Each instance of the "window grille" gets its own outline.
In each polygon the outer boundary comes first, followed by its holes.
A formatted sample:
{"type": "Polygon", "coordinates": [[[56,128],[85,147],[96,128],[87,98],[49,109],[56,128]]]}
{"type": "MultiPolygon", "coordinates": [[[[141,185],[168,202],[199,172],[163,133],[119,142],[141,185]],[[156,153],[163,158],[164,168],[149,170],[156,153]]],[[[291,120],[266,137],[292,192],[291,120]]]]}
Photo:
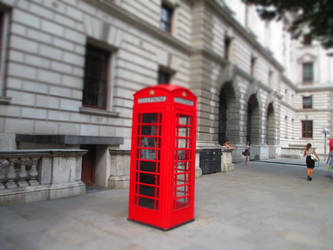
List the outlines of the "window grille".
{"type": "Polygon", "coordinates": [[[161,125],[162,121],[162,113],[149,113],[147,114],[139,114],[138,121],[139,121],[137,147],[137,153],[135,189],[136,198],[135,199],[135,204],[139,206],[154,210],[159,210],[160,200],[159,194],[160,190],[160,179],[161,141],[162,129],[161,125]]]}
{"type": "Polygon", "coordinates": [[[171,33],[172,23],[173,9],[165,4],[162,4],[161,23],[161,29],[166,32],[171,33]]]}
{"type": "Polygon", "coordinates": [[[111,53],[108,51],[89,44],[88,44],[86,48],[85,67],[84,85],[83,96],[83,106],[106,109],[106,105],[107,83],[109,75],[108,75],[111,53]]]}
{"type": "Polygon", "coordinates": [[[304,63],[303,66],[303,82],[313,82],[314,77],[313,68],[313,63],[304,63]]]}
{"type": "Polygon", "coordinates": [[[313,136],[313,121],[311,120],[306,120],[302,121],[302,137],[305,138],[312,138],[313,136]]]}
{"type": "Polygon", "coordinates": [[[312,109],[312,96],[303,96],[303,108],[306,109],[312,109]]]}

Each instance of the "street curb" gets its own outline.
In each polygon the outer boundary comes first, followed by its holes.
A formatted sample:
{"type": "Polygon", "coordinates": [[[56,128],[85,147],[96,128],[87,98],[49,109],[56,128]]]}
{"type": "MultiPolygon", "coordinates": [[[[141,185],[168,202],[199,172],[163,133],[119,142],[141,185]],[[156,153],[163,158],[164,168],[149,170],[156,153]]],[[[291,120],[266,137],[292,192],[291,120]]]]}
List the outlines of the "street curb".
{"type": "Polygon", "coordinates": [[[279,164],[290,165],[305,166],[305,162],[304,164],[296,163],[281,162],[273,161],[254,161],[257,162],[266,163],[279,164]]]}

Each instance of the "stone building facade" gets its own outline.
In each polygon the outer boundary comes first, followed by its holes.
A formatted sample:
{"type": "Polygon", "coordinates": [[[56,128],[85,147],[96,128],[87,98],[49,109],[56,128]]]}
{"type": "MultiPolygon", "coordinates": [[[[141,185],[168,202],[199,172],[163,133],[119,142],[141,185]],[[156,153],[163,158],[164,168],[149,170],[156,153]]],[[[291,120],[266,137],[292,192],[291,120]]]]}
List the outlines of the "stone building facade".
{"type": "MultiPolygon", "coordinates": [[[[279,126],[279,155],[296,157],[300,156],[305,145],[310,141],[320,154],[325,154],[325,147],[323,129],[325,127],[331,130],[333,125],[331,98],[332,96],[333,77],[331,73],[333,69],[332,51],[323,49],[317,41],[309,41],[306,37],[302,37],[298,40],[292,40],[290,36],[284,29],[288,26],[292,17],[287,16],[283,22],[263,22],[257,14],[255,6],[242,4],[240,0],[233,1],[224,1],[234,12],[233,14],[238,22],[255,34],[256,37],[265,48],[269,48],[272,54],[283,66],[283,74],[278,76],[278,82],[277,90],[281,97],[280,103],[281,107],[279,126]]],[[[326,140],[326,154],[328,151],[328,140],[326,140]]]]}
{"type": "MultiPolygon", "coordinates": [[[[302,114],[295,105],[304,91],[313,91],[306,88],[298,88],[294,80],[288,76],[290,60],[290,38],[279,23],[272,27],[254,18],[255,9],[245,9],[241,1],[201,0],[139,0],[135,1],[127,0],[100,1],[88,0],[0,0],[1,21],[0,150],[42,148],[65,149],[87,149],[89,153],[83,158],[82,177],[86,184],[108,187],[128,187],[129,174],[133,94],[144,87],[167,82],[189,88],[198,96],[198,124],[197,145],[198,153],[203,149],[220,149],[226,137],[239,148],[233,152],[234,161],[241,160],[241,152],[247,140],[252,142],[251,159],[267,159],[281,154],[281,145],[287,146],[294,141],[302,114]],[[254,33],[252,27],[258,27],[259,22],[265,32],[273,28],[281,33],[272,33],[285,44],[284,50],[276,56],[276,39],[261,38],[254,33]]],[[[326,95],[326,90],[323,86],[322,91],[316,90],[318,94],[326,95]]]]}
{"type": "Polygon", "coordinates": [[[297,73],[291,78],[296,84],[296,98],[294,102],[296,110],[296,119],[297,123],[294,124],[294,134],[298,144],[304,145],[309,142],[315,146],[320,154],[327,154],[329,150],[328,140],[330,137],[329,133],[326,137],[326,143],[325,140],[325,135],[323,132],[324,128],[330,129],[328,131],[333,131],[333,99],[333,76],[332,72],[333,68],[333,57],[328,53],[330,52],[324,49],[314,41],[310,44],[302,45],[298,45],[295,50],[295,55],[294,68],[297,73]]]}

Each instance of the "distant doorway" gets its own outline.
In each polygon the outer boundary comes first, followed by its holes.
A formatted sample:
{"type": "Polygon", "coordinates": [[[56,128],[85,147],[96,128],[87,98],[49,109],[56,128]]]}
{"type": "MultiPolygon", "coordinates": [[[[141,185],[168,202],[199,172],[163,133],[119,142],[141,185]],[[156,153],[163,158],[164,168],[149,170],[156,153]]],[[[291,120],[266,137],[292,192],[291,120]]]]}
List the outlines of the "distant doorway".
{"type": "Polygon", "coordinates": [[[249,99],[248,103],[247,114],[247,134],[246,139],[253,144],[258,144],[260,141],[260,122],[259,105],[257,100],[256,95],[252,95],[249,99]]]}
{"type": "Polygon", "coordinates": [[[275,143],[275,120],[273,104],[271,103],[270,103],[267,110],[266,125],[266,144],[270,145],[274,145],[275,143]]]}
{"type": "Polygon", "coordinates": [[[219,107],[219,113],[218,140],[220,145],[223,145],[227,137],[232,143],[235,143],[234,139],[236,135],[233,128],[235,127],[238,121],[237,117],[234,116],[239,112],[236,106],[236,103],[237,105],[235,93],[233,89],[232,84],[231,82],[230,82],[225,83],[225,84],[221,90],[220,94],[219,107]]]}
{"type": "Polygon", "coordinates": [[[82,146],[81,149],[85,149],[89,151],[83,156],[82,161],[82,176],[81,178],[84,183],[88,186],[92,186],[95,185],[95,181],[96,163],[96,147],[94,146],[82,146]]]}

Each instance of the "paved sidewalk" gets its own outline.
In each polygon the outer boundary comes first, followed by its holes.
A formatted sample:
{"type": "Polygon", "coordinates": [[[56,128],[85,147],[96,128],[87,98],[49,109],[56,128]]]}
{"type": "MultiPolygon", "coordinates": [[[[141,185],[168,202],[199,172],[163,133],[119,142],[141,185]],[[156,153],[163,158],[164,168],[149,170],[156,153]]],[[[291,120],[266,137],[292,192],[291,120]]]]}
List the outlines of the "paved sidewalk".
{"type": "Polygon", "coordinates": [[[196,217],[195,221],[166,232],[147,226],[135,223],[127,220],[128,206],[128,190],[112,190],[92,192],[82,196],[72,198],[38,202],[22,205],[7,207],[0,207],[0,241],[2,250],[13,249],[72,249],[100,249],[147,250],[182,249],[186,250],[201,249],[287,249],[333,249],[333,218],[332,214],[333,204],[333,182],[324,168],[316,171],[312,182],[306,182],[305,177],[306,168],[299,165],[291,165],[262,162],[250,162],[249,166],[245,167],[240,164],[236,165],[235,170],[229,173],[220,173],[203,176],[197,179],[196,198],[196,217]]]}

